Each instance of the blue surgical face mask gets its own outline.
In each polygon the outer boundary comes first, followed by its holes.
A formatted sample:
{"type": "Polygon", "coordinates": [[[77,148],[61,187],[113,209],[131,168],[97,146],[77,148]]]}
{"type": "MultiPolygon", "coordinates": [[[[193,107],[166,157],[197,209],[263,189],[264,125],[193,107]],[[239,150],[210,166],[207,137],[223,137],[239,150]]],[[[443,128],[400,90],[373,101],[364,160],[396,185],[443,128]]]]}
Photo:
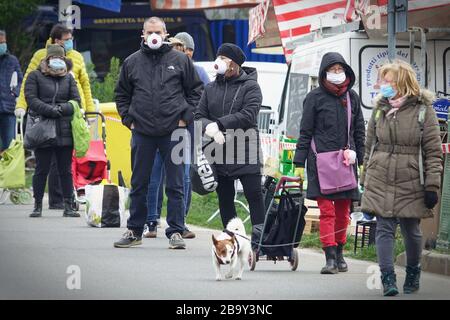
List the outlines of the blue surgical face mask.
{"type": "Polygon", "coordinates": [[[71,39],[67,40],[64,43],[64,47],[66,51],[67,52],[73,49],[73,40],[71,39]]]}
{"type": "Polygon", "coordinates": [[[49,63],[49,67],[54,70],[59,70],[64,69],[66,68],[66,64],[65,61],[59,58],[52,58],[54,59],[50,59],[49,63]]]}
{"type": "Polygon", "coordinates": [[[1,43],[0,46],[0,55],[2,55],[6,54],[7,48],[7,43],[1,43]]]}
{"type": "Polygon", "coordinates": [[[388,98],[392,98],[396,96],[397,94],[396,90],[394,90],[392,86],[389,84],[385,84],[387,85],[381,85],[380,88],[380,93],[381,93],[383,97],[388,98]]]}

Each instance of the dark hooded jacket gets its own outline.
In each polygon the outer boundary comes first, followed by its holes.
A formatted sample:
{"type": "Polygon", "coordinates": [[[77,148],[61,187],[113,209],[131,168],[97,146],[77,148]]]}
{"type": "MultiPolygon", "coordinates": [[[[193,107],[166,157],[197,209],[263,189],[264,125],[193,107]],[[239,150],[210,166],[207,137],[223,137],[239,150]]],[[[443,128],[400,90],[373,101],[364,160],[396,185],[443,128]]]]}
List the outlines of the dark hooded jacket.
{"type": "Polygon", "coordinates": [[[120,77],[115,90],[115,97],[116,107],[122,119],[122,123],[129,128],[133,124],[136,131],[149,136],[161,136],[170,134],[177,128],[179,120],[183,120],[187,123],[192,122],[195,109],[201,96],[203,84],[199,78],[192,62],[186,54],[173,49],[164,43],[158,50],[152,50],[141,41],[141,49],[126,58],[121,68],[120,77]]]}
{"type": "MultiPolygon", "coordinates": [[[[329,199],[348,199],[359,200],[359,192],[357,188],[352,190],[328,195],[321,194],[316,165],[316,158],[311,148],[311,140],[313,136],[318,153],[330,151],[335,151],[346,147],[348,138],[347,131],[347,107],[343,105],[342,99],[346,97],[346,92],[340,97],[338,97],[327,90],[324,85],[324,79],[326,79],[326,70],[331,66],[338,63],[344,67],[347,78],[351,78],[348,87],[352,110],[352,116],[350,130],[350,148],[356,152],[358,164],[363,164],[364,152],[365,130],[364,120],[360,104],[360,100],[356,92],[351,89],[355,81],[355,74],[351,68],[339,53],[332,52],[324,55],[320,66],[319,77],[319,87],[311,91],[306,97],[304,101],[304,108],[301,121],[300,132],[294,159],[294,165],[304,167],[307,162],[307,176],[308,180],[307,197],[314,200],[318,197],[329,199]]],[[[357,174],[357,166],[355,165],[355,174],[357,174]]]]}
{"type": "Polygon", "coordinates": [[[25,98],[29,107],[28,113],[32,116],[39,115],[45,118],[52,118],[56,119],[57,139],[57,146],[73,146],[73,141],[71,123],[73,112],[73,106],[67,101],[74,100],[80,103],[80,98],[75,79],[70,72],[72,65],[70,60],[65,59],[67,67],[67,73],[62,76],[50,75],[46,59],[42,61],[38,69],[30,73],[25,82],[25,98]]]}
{"type": "Polygon", "coordinates": [[[16,102],[16,98],[19,94],[22,82],[23,76],[21,71],[19,62],[17,58],[7,52],[6,54],[0,56],[0,114],[13,114],[15,108],[16,102]],[[10,85],[13,72],[17,72],[18,78],[18,83],[16,88],[13,88],[14,92],[12,92],[10,85]]]}
{"type": "MultiPolygon", "coordinates": [[[[257,79],[257,72],[255,68],[243,67],[239,76],[230,79],[226,79],[222,76],[218,76],[216,80],[206,85],[194,119],[200,121],[203,131],[209,123],[217,122],[220,129],[226,133],[226,142],[222,147],[214,143],[215,153],[215,159],[221,159],[222,164],[216,162],[217,173],[222,176],[236,177],[249,174],[261,174],[262,163],[261,151],[259,141],[259,134],[257,124],[257,118],[262,102],[262,94],[257,79]],[[234,152],[227,153],[227,149],[234,148],[234,152]],[[233,132],[229,131],[229,129],[243,129],[233,132]]],[[[204,153],[208,156],[208,151],[204,153]]]]}

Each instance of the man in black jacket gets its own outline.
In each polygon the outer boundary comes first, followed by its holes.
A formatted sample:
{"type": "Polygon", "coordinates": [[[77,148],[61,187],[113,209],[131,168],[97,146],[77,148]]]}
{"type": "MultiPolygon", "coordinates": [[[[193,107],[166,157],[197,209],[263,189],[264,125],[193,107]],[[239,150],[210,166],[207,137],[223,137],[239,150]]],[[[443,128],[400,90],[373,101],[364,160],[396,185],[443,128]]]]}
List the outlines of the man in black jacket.
{"type": "Polygon", "coordinates": [[[184,229],[184,212],[183,183],[184,165],[171,158],[172,150],[175,145],[179,143],[179,139],[172,139],[172,135],[176,129],[185,130],[188,123],[192,122],[195,108],[199,100],[203,86],[190,59],[183,53],[172,49],[164,40],[168,35],[163,21],[155,16],[146,20],[144,24],[141,46],[140,50],[131,55],[124,61],[115,91],[116,95],[115,100],[123,124],[132,130],[132,164],[130,217],[127,224],[128,228],[122,239],[115,243],[114,247],[125,248],[141,244],[143,228],[146,221],[147,211],[146,197],[148,189],[148,183],[151,173],[156,152],[158,149],[164,160],[167,174],[166,194],[168,198],[167,211],[167,224],[166,235],[169,239],[170,248],[177,249],[185,249],[185,244],[181,236],[184,229]]]}

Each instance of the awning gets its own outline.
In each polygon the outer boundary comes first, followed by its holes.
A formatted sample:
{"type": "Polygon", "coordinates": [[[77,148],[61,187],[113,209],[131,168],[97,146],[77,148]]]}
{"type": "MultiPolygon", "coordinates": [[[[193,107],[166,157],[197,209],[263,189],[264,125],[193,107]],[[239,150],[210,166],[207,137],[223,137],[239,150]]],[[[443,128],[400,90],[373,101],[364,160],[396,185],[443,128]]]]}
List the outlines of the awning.
{"type": "MultiPolygon", "coordinates": [[[[256,39],[257,48],[266,47],[272,47],[277,45],[277,37],[274,32],[268,32],[268,26],[276,22],[279,31],[278,40],[284,50],[286,61],[290,61],[293,51],[288,44],[312,34],[315,31],[323,30],[327,28],[339,27],[361,19],[365,23],[374,5],[379,9],[381,17],[381,27],[374,30],[366,29],[369,35],[373,33],[380,37],[385,37],[386,31],[386,7],[388,0],[266,0],[271,2],[268,12],[264,9],[264,2],[250,12],[249,22],[252,30],[251,39],[256,39]],[[275,14],[271,16],[270,11],[273,6],[275,14]]],[[[427,27],[438,27],[448,23],[448,16],[450,8],[450,0],[408,0],[408,25],[427,27]],[[426,13],[434,14],[435,19],[429,17],[424,19],[426,13]]]]}
{"type": "Polygon", "coordinates": [[[260,0],[150,0],[152,9],[157,10],[186,10],[205,9],[209,8],[232,7],[251,7],[256,5],[260,3],[260,0]]]}
{"type": "Polygon", "coordinates": [[[77,2],[81,4],[87,5],[99,8],[110,11],[116,12],[120,12],[121,10],[121,0],[74,0],[77,2]]]}

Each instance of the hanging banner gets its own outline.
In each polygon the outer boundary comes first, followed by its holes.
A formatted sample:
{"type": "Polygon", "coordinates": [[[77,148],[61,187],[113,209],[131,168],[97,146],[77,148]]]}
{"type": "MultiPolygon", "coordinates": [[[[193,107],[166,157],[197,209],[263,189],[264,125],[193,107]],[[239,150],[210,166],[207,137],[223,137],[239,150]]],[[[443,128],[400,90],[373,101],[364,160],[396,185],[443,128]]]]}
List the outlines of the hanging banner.
{"type": "Polygon", "coordinates": [[[267,17],[268,9],[269,11],[270,0],[262,0],[262,2],[257,6],[253,8],[249,11],[249,25],[248,46],[257,39],[265,34],[265,30],[264,25],[267,17]]]}

